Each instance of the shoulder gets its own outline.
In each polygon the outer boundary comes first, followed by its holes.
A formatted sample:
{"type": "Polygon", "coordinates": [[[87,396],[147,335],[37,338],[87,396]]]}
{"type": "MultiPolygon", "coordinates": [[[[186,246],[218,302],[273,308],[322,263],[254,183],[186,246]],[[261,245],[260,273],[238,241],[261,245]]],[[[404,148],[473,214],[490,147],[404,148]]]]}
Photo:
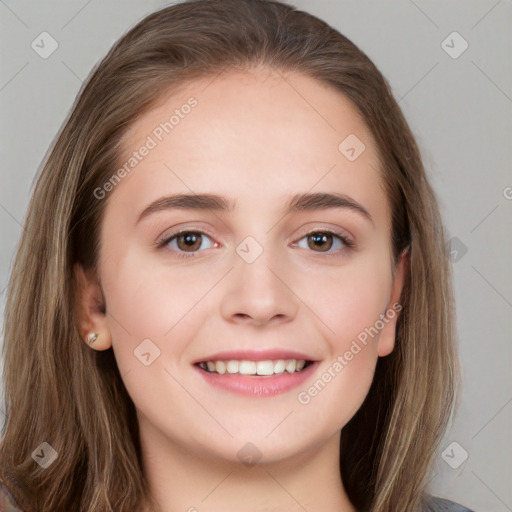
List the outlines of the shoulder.
{"type": "Polygon", "coordinates": [[[23,512],[23,510],[19,507],[11,493],[8,487],[0,480],[0,512],[23,512]]]}
{"type": "Polygon", "coordinates": [[[427,502],[427,506],[426,511],[429,512],[475,512],[462,505],[446,499],[432,496],[431,495],[427,502]]]}

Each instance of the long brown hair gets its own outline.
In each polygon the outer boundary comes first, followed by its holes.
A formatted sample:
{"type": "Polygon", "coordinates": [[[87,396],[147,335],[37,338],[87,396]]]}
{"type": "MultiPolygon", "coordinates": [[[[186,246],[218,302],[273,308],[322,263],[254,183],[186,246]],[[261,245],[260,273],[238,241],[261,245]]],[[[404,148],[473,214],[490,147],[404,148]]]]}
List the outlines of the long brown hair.
{"type": "Polygon", "coordinates": [[[90,269],[97,265],[99,228],[107,199],[97,200],[94,192],[113,176],[118,165],[121,139],[133,122],[168,93],[193,78],[262,65],[282,71],[298,71],[329,85],[350,99],[370,129],[377,144],[386,192],[392,211],[393,260],[408,249],[409,265],[402,295],[394,352],[378,361],[374,380],[364,404],[341,432],[340,469],[345,488],[355,507],[362,512],[422,511],[430,465],[451,414],[458,380],[450,265],[445,248],[446,239],[434,193],[427,180],[417,144],[385,79],[368,57],[349,40],[321,20],[284,3],[264,0],[193,0],[159,10],[143,19],[117,42],[88,78],[51,148],[35,186],[10,281],[5,315],[4,364],[6,419],[0,450],[1,476],[27,511],[133,512],[147,502],[148,492],[142,469],[135,408],[123,384],[111,349],[103,352],[92,351],[79,337],[73,310],[76,290],[73,269],[77,262],[90,269]],[[58,462],[43,470],[30,455],[44,441],[58,451],[58,462]]]}

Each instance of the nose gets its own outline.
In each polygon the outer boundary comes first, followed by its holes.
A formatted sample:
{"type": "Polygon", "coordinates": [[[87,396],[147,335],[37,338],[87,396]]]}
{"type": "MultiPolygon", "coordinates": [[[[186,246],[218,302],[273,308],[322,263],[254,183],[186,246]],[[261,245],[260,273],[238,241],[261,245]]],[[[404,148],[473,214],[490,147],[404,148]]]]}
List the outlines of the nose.
{"type": "Polygon", "coordinates": [[[289,267],[283,258],[279,259],[275,251],[268,250],[264,248],[262,253],[251,264],[234,252],[234,267],[227,277],[228,281],[221,304],[221,313],[224,319],[232,323],[243,324],[249,324],[254,326],[275,325],[292,321],[296,316],[300,300],[293,291],[293,277],[289,267]]]}

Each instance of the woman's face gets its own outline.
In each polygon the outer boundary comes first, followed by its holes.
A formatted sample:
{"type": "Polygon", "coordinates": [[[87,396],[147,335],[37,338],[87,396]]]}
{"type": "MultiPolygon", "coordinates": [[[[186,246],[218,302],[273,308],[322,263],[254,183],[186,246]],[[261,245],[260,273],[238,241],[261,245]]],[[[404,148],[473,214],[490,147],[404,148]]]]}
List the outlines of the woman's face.
{"type": "Polygon", "coordinates": [[[337,442],[340,430],[360,407],[370,387],[377,358],[392,351],[398,301],[403,277],[403,265],[397,266],[394,279],[390,244],[391,212],[383,188],[375,142],[353,106],[343,95],[302,74],[283,75],[260,68],[247,73],[235,72],[189,83],[134,123],[125,138],[117,178],[97,192],[98,200],[108,200],[102,225],[99,275],[107,310],[106,321],[120,373],[137,410],[143,443],[154,443],[197,454],[232,460],[278,460],[327,443],[337,442]],[[216,196],[193,200],[175,197],[190,194],[216,196]]]}

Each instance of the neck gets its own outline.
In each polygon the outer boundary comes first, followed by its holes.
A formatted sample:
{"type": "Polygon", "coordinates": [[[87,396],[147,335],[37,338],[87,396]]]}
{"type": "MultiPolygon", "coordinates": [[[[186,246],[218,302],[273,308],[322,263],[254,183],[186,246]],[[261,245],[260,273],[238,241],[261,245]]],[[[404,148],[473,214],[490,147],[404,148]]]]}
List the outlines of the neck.
{"type": "Polygon", "coordinates": [[[340,437],[338,433],[323,444],[283,460],[260,462],[250,465],[224,459],[212,454],[200,453],[172,442],[146,425],[141,424],[140,435],[145,476],[157,509],[150,512],[240,512],[275,512],[335,510],[339,512],[356,512],[347,495],[343,486],[339,469],[340,437]]]}

